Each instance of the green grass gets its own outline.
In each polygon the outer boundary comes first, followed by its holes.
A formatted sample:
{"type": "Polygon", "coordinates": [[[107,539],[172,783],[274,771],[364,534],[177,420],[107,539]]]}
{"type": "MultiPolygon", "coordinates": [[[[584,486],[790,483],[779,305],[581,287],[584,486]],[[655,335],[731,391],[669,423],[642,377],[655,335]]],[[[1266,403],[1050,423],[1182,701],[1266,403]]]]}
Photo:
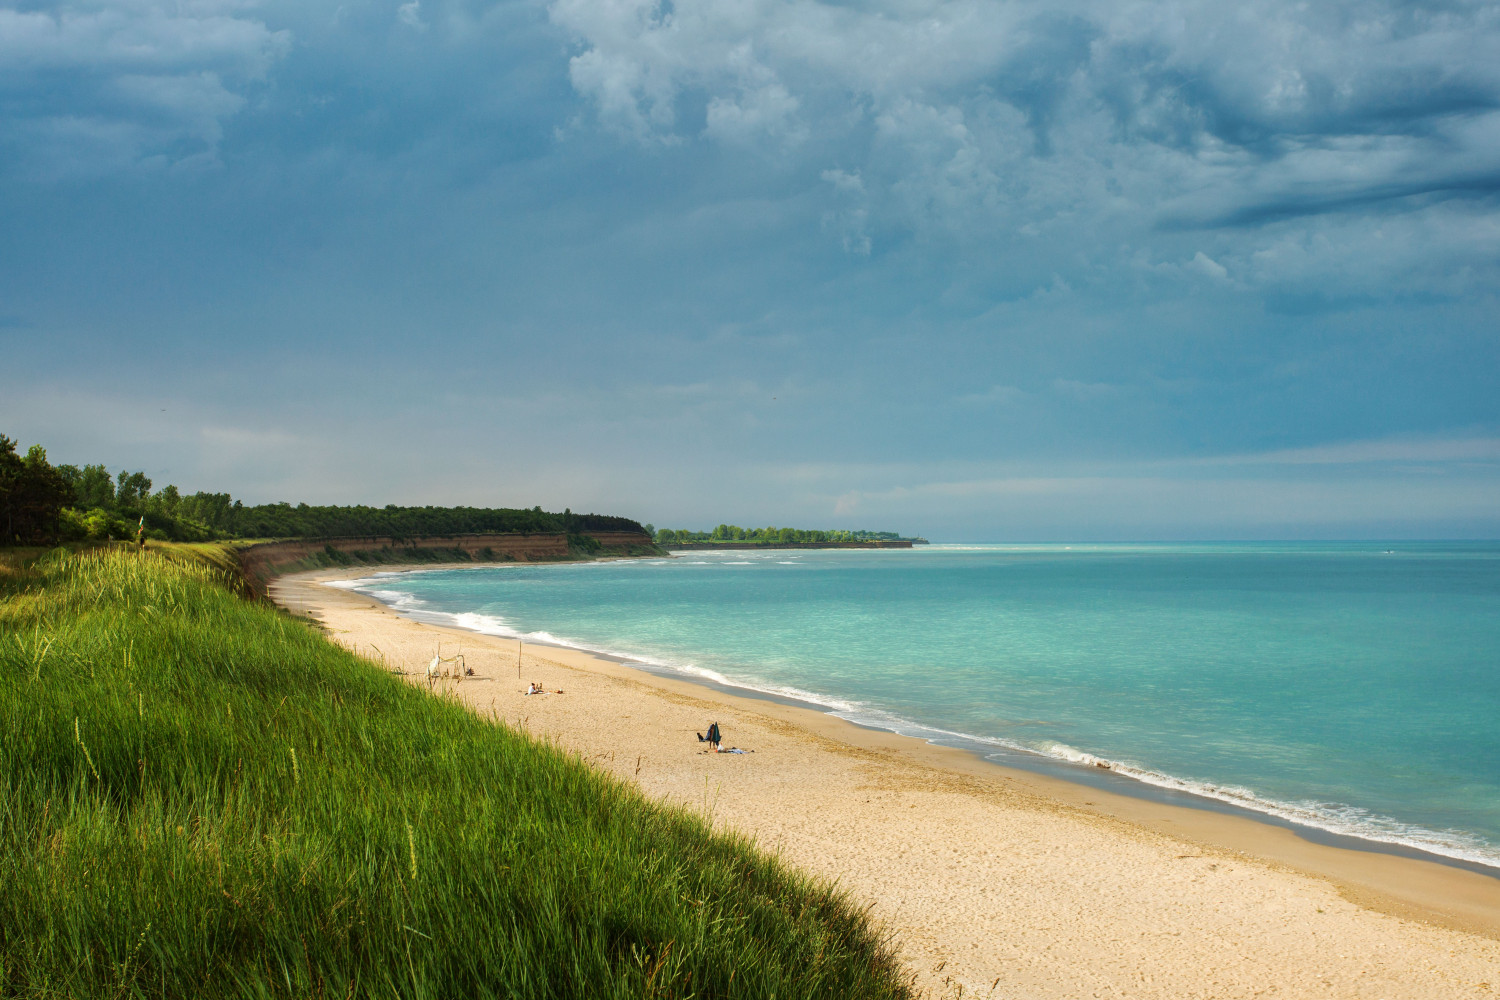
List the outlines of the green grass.
{"type": "Polygon", "coordinates": [[[408,685],[266,605],[236,598],[227,572],[194,558],[107,551],[51,554],[0,575],[0,996],[163,997],[906,997],[909,991],[886,944],[849,900],[684,812],[663,807],[569,756],[408,685]]]}

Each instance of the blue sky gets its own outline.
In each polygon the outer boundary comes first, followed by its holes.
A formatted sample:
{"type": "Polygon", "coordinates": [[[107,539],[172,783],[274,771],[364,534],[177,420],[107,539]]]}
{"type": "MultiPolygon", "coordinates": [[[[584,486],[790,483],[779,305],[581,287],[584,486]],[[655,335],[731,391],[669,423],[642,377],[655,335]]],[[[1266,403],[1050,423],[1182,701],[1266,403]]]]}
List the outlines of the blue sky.
{"type": "Polygon", "coordinates": [[[572,506],[690,528],[727,522],[894,529],[943,539],[1500,536],[1500,4],[906,1],[849,4],[780,0],[557,0],[551,2],[116,0],[0,3],[0,429],[63,460],[144,469],[158,482],[264,500],[572,506]]]}

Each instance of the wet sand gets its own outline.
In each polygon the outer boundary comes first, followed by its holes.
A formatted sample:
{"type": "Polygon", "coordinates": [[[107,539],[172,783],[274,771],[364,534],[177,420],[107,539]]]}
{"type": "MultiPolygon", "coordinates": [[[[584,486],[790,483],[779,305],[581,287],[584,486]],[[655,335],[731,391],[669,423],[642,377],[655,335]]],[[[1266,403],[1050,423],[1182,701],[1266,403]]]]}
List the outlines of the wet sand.
{"type": "Polygon", "coordinates": [[[321,623],[332,639],[425,685],[425,666],[440,642],[444,656],[461,650],[476,676],[436,683],[487,717],[524,728],[641,787],[649,795],[695,809],[719,824],[743,832],[798,867],[836,880],[895,934],[902,955],[929,994],[1034,998],[1117,997],[1163,998],[1298,997],[1377,998],[1473,998],[1500,995],[1500,878],[1429,861],[1310,843],[1285,828],[1230,815],[1150,801],[991,764],[968,753],[853,725],[814,710],[731,694],[638,670],[574,650],[527,644],[517,665],[518,642],[415,622],[360,594],[319,584],[368,572],[321,571],[276,579],[270,590],[280,605],[321,623]],[[755,751],[746,755],[704,754],[696,737],[712,720],[721,723],[727,745],[755,751]],[[565,693],[524,697],[529,680],[565,693]]]}

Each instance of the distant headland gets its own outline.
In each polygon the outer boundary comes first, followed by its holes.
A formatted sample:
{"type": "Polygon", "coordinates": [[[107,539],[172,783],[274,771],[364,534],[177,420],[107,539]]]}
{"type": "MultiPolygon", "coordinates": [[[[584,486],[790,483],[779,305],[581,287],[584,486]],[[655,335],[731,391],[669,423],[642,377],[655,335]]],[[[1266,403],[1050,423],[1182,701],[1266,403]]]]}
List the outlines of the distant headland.
{"type": "Polygon", "coordinates": [[[908,548],[920,544],[928,544],[927,539],[920,537],[904,537],[894,532],[803,529],[785,527],[747,528],[721,523],[710,532],[663,528],[658,530],[646,524],[647,532],[652,532],[658,547],[670,550],[762,548],[773,549],[796,548],[908,548]]]}

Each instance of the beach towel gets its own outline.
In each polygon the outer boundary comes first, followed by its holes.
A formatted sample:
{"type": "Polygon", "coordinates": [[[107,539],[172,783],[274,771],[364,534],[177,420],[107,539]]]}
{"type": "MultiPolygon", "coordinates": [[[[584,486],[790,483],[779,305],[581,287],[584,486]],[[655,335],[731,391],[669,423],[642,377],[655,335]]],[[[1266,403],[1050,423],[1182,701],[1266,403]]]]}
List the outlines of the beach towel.
{"type": "Polygon", "coordinates": [[[707,741],[716,744],[721,743],[721,735],[719,725],[716,721],[709,728],[706,738],[707,741]]]}

